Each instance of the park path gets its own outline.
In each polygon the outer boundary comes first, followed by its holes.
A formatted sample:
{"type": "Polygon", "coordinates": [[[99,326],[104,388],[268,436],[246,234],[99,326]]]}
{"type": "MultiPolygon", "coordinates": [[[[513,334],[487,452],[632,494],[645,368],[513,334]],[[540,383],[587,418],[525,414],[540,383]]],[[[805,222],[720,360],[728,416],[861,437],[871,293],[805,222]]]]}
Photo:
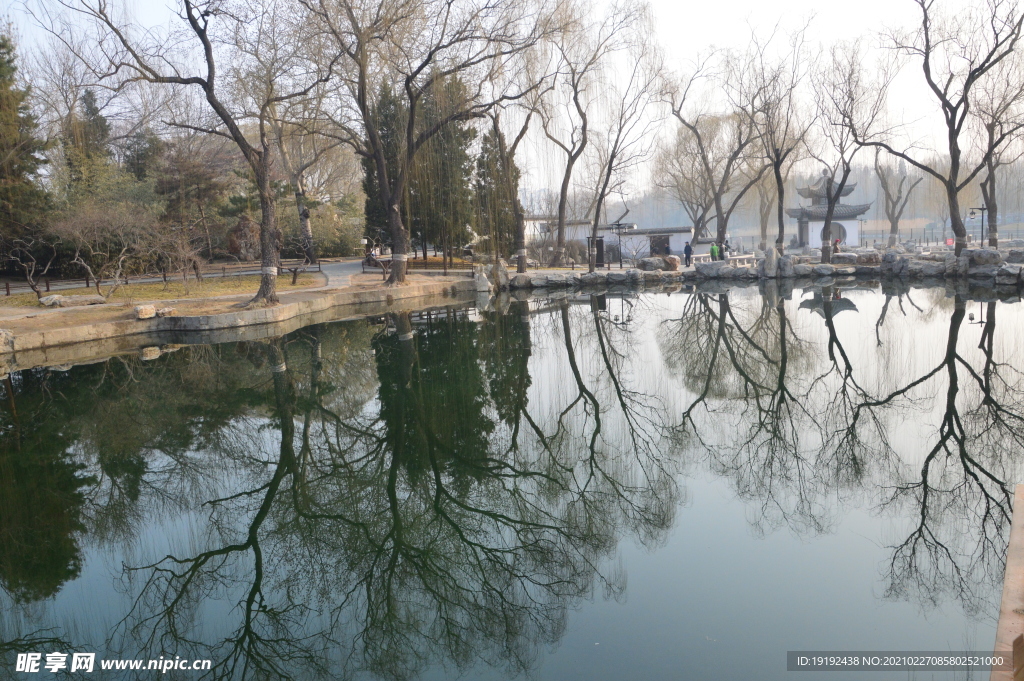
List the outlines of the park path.
{"type": "Polygon", "coordinates": [[[321,270],[327,280],[325,288],[341,288],[349,285],[350,277],[354,274],[358,274],[362,271],[361,260],[356,259],[339,262],[322,263],[321,270]]]}

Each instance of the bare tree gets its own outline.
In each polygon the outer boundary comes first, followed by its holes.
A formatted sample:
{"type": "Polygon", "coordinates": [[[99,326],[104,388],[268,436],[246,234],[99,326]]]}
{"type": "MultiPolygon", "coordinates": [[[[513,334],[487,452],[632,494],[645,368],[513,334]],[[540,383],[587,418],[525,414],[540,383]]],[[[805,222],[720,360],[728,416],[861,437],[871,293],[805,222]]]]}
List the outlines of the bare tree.
{"type": "Polygon", "coordinates": [[[280,239],[275,217],[276,203],[272,184],[273,140],[270,128],[273,109],[286,102],[303,97],[330,78],[333,61],[317,65],[306,58],[307,42],[301,39],[302,25],[274,0],[238,3],[209,0],[182,0],[180,19],[185,25],[165,36],[122,20],[105,0],[57,0],[57,4],[69,12],[43,14],[48,30],[70,46],[80,45],[72,39],[84,29],[74,16],[86,18],[95,32],[88,47],[76,54],[92,69],[99,81],[121,89],[130,83],[143,82],[186,89],[199,88],[214,117],[209,126],[180,123],[176,125],[228,138],[235,143],[254,175],[261,206],[260,238],[262,267],[260,288],[250,304],[276,304],[276,280],[279,263],[280,239]],[[228,78],[221,77],[217,67],[228,64],[228,78]],[[235,97],[225,97],[224,89],[235,97]]]}
{"type": "Polygon", "coordinates": [[[816,128],[819,134],[818,149],[811,154],[824,166],[822,173],[826,202],[821,249],[821,263],[831,263],[832,245],[831,225],[839,199],[845,192],[855,156],[863,146],[856,141],[871,139],[883,113],[886,93],[891,79],[890,70],[883,64],[877,71],[879,78],[877,82],[868,79],[862,66],[865,60],[861,47],[857,42],[833,46],[823,66],[814,76],[814,91],[817,104],[816,128]]]}
{"type": "Polygon", "coordinates": [[[324,88],[319,88],[311,96],[284,103],[280,109],[275,108],[270,119],[281,160],[294,195],[299,221],[301,246],[306,263],[313,264],[317,262],[316,246],[310,222],[310,211],[308,205],[308,176],[313,169],[342,144],[340,140],[324,134],[325,121],[319,114],[323,104],[324,88]]]}
{"type": "Polygon", "coordinates": [[[911,181],[906,172],[902,167],[898,173],[889,166],[881,165],[880,158],[881,149],[876,149],[874,161],[874,170],[883,194],[883,208],[890,227],[888,242],[889,247],[895,246],[899,231],[899,222],[909,202],[913,191],[921,182],[924,178],[919,177],[911,181]]]}
{"type": "Polygon", "coordinates": [[[562,153],[565,159],[558,196],[556,241],[551,264],[561,264],[565,258],[567,212],[572,179],[575,168],[590,143],[592,116],[600,98],[600,91],[606,84],[601,82],[602,71],[608,67],[613,54],[629,47],[628,34],[642,16],[643,9],[639,4],[614,4],[600,22],[590,22],[583,14],[585,7],[572,8],[575,15],[557,35],[554,45],[559,57],[555,96],[545,100],[539,111],[544,134],[562,153]]]}
{"type": "Polygon", "coordinates": [[[725,242],[730,218],[749,190],[758,183],[768,168],[755,153],[758,130],[753,116],[749,114],[753,103],[740,100],[744,94],[742,90],[731,92],[730,101],[737,110],[722,114],[710,112],[708,93],[700,91],[700,86],[707,82],[713,83],[716,89],[731,90],[730,79],[721,73],[710,72],[707,65],[713,55],[696,67],[693,74],[683,84],[671,86],[670,99],[672,113],[682,127],[680,133],[689,137],[688,144],[695,155],[695,169],[701,174],[696,183],[708,192],[708,203],[713,204],[716,227],[715,242],[721,245],[725,242]]]}
{"type": "Polygon", "coordinates": [[[500,104],[520,99],[539,86],[535,82],[524,88],[495,88],[496,83],[516,83],[515,79],[501,79],[498,75],[522,68],[522,56],[545,35],[550,20],[548,9],[505,0],[486,2],[468,0],[300,0],[309,12],[309,22],[320,26],[330,47],[324,53],[340,55],[340,88],[331,117],[336,127],[335,134],[360,156],[371,160],[391,234],[393,253],[389,282],[396,285],[405,281],[410,243],[409,230],[400,211],[417,152],[445,127],[456,122],[482,118],[500,104]],[[406,113],[396,161],[389,160],[381,134],[381,123],[373,96],[384,83],[397,83],[406,113]],[[424,99],[455,78],[465,86],[446,100],[446,110],[436,122],[424,128],[419,115],[424,99]]]}
{"type": "Polygon", "coordinates": [[[657,158],[657,169],[658,185],[671,193],[680,204],[692,223],[692,240],[694,244],[699,243],[706,233],[708,223],[715,217],[715,204],[713,191],[706,181],[706,177],[699,153],[695,147],[695,139],[685,128],[681,127],[676,132],[675,138],[661,149],[657,158]]]}
{"type": "Polygon", "coordinates": [[[810,125],[800,108],[800,85],[807,72],[809,60],[805,37],[806,27],[789,36],[788,46],[781,57],[772,56],[772,45],[774,36],[765,42],[753,37],[751,48],[747,54],[733,58],[727,76],[734,85],[735,107],[750,118],[757,132],[762,152],[775,180],[777,199],[776,205],[778,229],[776,248],[781,255],[785,250],[785,185],[784,168],[795,161],[794,156],[803,144],[810,125]]]}
{"type": "Polygon", "coordinates": [[[966,158],[962,143],[971,119],[970,114],[976,105],[986,84],[995,75],[997,67],[1014,53],[1020,38],[1024,17],[1014,0],[987,0],[983,11],[958,7],[955,13],[944,15],[935,8],[935,0],[913,0],[920,9],[920,24],[912,31],[892,31],[888,36],[890,47],[898,53],[920,62],[925,82],[941,111],[945,133],[946,145],[944,157],[937,161],[912,155],[910,149],[898,149],[890,142],[879,140],[859,140],[862,144],[880,147],[935,178],[943,187],[949,207],[949,215],[955,238],[955,251],[958,255],[966,246],[967,236],[960,205],[960,194],[988,165],[990,160],[1024,125],[1024,120],[1014,120],[998,127],[977,149],[976,160],[966,158]]]}
{"type": "Polygon", "coordinates": [[[988,216],[988,246],[998,248],[998,221],[999,211],[997,187],[998,170],[1017,161],[1024,153],[1016,134],[1000,146],[997,142],[1007,128],[1019,127],[1024,118],[1024,81],[1021,77],[1022,62],[1020,53],[1014,53],[991,71],[988,78],[980,84],[972,114],[977,118],[981,128],[981,148],[994,150],[987,157],[985,164],[985,174],[980,183],[980,188],[988,216]]]}
{"type": "MultiPolygon", "coordinates": [[[[662,65],[661,55],[645,36],[637,35],[628,49],[629,60],[633,62],[628,79],[622,88],[610,84],[607,96],[611,105],[607,123],[599,129],[595,146],[597,150],[597,167],[591,244],[596,243],[601,216],[606,200],[613,192],[620,191],[625,174],[649,158],[653,145],[653,128],[657,122],[656,116],[652,115],[651,106],[657,96],[657,85],[662,65]]],[[[588,246],[588,268],[591,273],[596,270],[596,251],[588,246]]],[[[637,22],[642,26],[652,29],[648,16],[637,22]]]]}
{"type": "Polygon", "coordinates": [[[5,248],[7,260],[21,269],[31,290],[36,294],[37,299],[42,297],[42,291],[40,287],[40,278],[47,274],[56,260],[58,240],[47,239],[41,234],[13,239],[9,246],[5,248]]]}
{"type": "Polygon", "coordinates": [[[511,170],[518,148],[528,131],[533,117],[536,112],[535,108],[528,108],[511,144],[506,143],[506,138],[501,131],[501,110],[492,111],[491,118],[498,147],[499,161],[501,165],[501,174],[507,182],[506,192],[511,203],[515,221],[515,231],[514,244],[516,251],[517,273],[525,273],[527,268],[527,255],[525,237],[525,213],[522,205],[515,191],[515,182],[511,170]]]}

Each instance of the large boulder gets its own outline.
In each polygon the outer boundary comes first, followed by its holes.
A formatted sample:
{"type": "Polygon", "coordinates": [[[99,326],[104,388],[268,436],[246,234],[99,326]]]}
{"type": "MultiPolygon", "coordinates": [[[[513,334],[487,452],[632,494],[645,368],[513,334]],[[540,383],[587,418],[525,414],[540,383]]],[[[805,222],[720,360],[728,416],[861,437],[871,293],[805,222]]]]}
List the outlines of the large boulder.
{"type": "Polygon", "coordinates": [[[511,277],[509,285],[510,289],[528,289],[532,287],[532,280],[529,274],[516,274],[515,276],[511,277]]]}
{"type": "Polygon", "coordinates": [[[502,291],[508,290],[510,281],[509,273],[503,261],[499,260],[496,264],[489,265],[484,268],[485,273],[495,290],[502,291]]]}
{"type": "Polygon", "coordinates": [[[606,273],[600,272],[595,272],[591,273],[586,273],[581,276],[581,284],[591,286],[604,285],[607,281],[607,277],[606,273]]]}
{"type": "Polygon", "coordinates": [[[39,298],[38,301],[41,305],[48,307],[59,307],[61,302],[64,298],[64,296],[55,294],[54,295],[44,296],[39,298]]]}
{"type": "Polygon", "coordinates": [[[859,264],[855,267],[857,276],[874,276],[876,277],[881,275],[881,265],[873,265],[867,264],[863,265],[859,264]]]}
{"type": "Polygon", "coordinates": [[[72,307],[105,304],[107,301],[102,295],[93,294],[91,295],[62,296],[58,303],[60,307],[72,307]]]}
{"type": "Polygon", "coordinates": [[[835,273],[835,269],[832,264],[819,264],[813,267],[813,273],[818,276],[831,276],[835,273]]]}
{"type": "Polygon", "coordinates": [[[627,274],[623,271],[613,271],[608,273],[606,279],[607,283],[611,284],[626,283],[627,279],[627,274]]]}
{"type": "Polygon", "coordinates": [[[733,278],[737,272],[737,267],[729,266],[727,262],[725,266],[718,269],[717,274],[717,278],[733,278]]]}
{"type": "Polygon", "coordinates": [[[795,271],[796,260],[794,256],[789,255],[779,258],[778,263],[778,277],[783,278],[791,278],[796,276],[795,271]]]}
{"type": "Polygon", "coordinates": [[[814,266],[809,264],[801,263],[794,265],[794,276],[799,277],[808,277],[813,275],[814,266]]]}
{"type": "Polygon", "coordinates": [[[737,267],[734,275],[736,278],[753,279],[758,278],[758,270],[756,267],[749,266],[745,267],[737,267]]]}
{"type": "Polygon", "coordinates": [[[1000,269],[1000,265],[992,264],[983,265],[971,266],[968,271],[968,277],[972,279],[994,279],[1000,269]]]}
{"type": "Polygon", "coordinates": [[[1002,256],[999,251],[994,249],[983,248],[981,249],[970,249],[968,252],[971,266],[975,266],[998,265],[1002,263],[1002,256]]]}
{"type": "Polygon", "coordinates": [[[1006,285],[1015,285],[1019,283],[1021,275],[1022,265],[1018,264],[1003,264],[996,274],[996,283],[1006,285]]]}
{"type": "Polygon", "coordinates": [[[767,278],[776,278],[778,275],[778,262],[779,258],[777,250],[773,247],[767,249],[763,262],[763,276],[767,278]]]}
{"type": "Polygon", "coordinates": [[[663,270],[667,268],[667,265],[664,259],[660,257],[647,257],[649,258],[644,258],[639,261],[639,269],[645,271],[663,270]]]}
{"type": "Polygon", "coordinates": [[[856,253],[856,264],[861,265],[876,265],[881,263],[881,255],[875,251],[870,252],[856,253]]]}
{"type": "Polygon", "coordinates": [[[474,290],[477,292],[490,292],[492,287],[492,286],[486,275],[482,271],[474,273],[474,290]]]}
{"type": "Polygon", "coordinates": [[[664,258],[664,262],[666,263],[666,269],[669,271],[679,271],[681,264],[681,259],[677,256],[673,255],[669,255],[664,258]]]}
{"type": "Polygon", "coordinates": [[[834,267],[834,274],[837,276],[854,276],[857,272],[857,267],[853,265],[848,265],[844,266],[834,267]]]}
{"type": "Polygon", "coordinates": [[[1006,261],[1008,263],[1024,263],[1024,250],[1014,249],[1009,251],[1006,261]]]}
{"type": "Polygon", "coordinates": [[[134,308],[137,319],[142,320],[156,317],[156,308],[152,305],[139,305],[134,308]]]}
{"type": "Polygon", "coordinates": [[[642,278],[642,271],[638,269],[632,268],[626,271],[627,281],[632,283],[639,282],[642,278]]]}
{"type": "Polygon", "coordinates": [[[856,265],[858,262],[858,254],[854,253],[844,253],[842,252],[831,255],[831,263],[836,266],[843,265],[856,265]]]}
{"type": "Polygon", "coordinates": [[[928,278],[944,276],[946,267],[944,262],[924,261],[920,271],[920,276],[928,278]]]}
{"type": "Polygon", "coordinates": [[[709,262],[701,262],[695,263],[694,268],[698,276],[702,278],[717,278],[720,270],[727,267],[727,263],[722,261],[711,261],[709,262]]]}

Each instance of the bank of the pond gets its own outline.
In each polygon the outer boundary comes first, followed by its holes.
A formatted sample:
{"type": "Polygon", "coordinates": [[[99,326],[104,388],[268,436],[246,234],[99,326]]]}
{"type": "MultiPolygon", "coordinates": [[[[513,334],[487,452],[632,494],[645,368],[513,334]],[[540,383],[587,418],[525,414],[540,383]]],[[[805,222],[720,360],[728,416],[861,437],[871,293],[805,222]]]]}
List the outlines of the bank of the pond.
{"type": "Polygon", "coordinates": [[[368,276],[354,278],[352,284],[338,289],[322,288],[281,295],[281,303],[272,307],[243,308],[248,296],[234,296],[203,300],[162,301],[162,305],[174,306],[175,315],[139,319],[133,305],[113,304],[76,308],[45,310],[0,319],[0,370],[4,373],[34,366],[56,366],[100,360],[132,350],[164,345],[224,342],[228,339],[273,337],[311,324],[396,310],[423,309],[451,297],[472,296],[475,283],[467,277],[414,276],[403,286],[386,286],[368,276]]]}
{"type": "Polygon", "coordinates": [[[375,274],[361,274],[357,262],[326,270],[326,286],[282,294],[280,305],[251,309],[243,307],[248,296],[227,296],[159,302],[159,306],[174,307],[173,314],[142,319],[132,304],[112,304],[66,309],[30,310],[23,308],[0,311],[0,371],[8,372],[17,368],[71,364],[162,345],[222,342],[224,334],[269,337],[309,324],[396,309],[427,308],[430,297],[487,295],[507,290],[514,294],[525,292],[594,291],[625,289],[674,291],[688,286],[705,293],[725,293],[731,288],[757,286],[767,295],[789,297],[793,289],[869,287],[897,293],[915,288],[944,288],[947,295],[978,301],[1019,302],[1024,279],[1020,253],[981,249],[969,250],[957,257],[947,253],[905,255],[894,251],[839,254],[837,264],[811,264],[808,256],[778,256],[772,248],[762,258],[698,263],[692,267],[679,267],[674,258],[648,258],[639,262],[643,268],[591,272],[542,269],[519,275],[498,266],[477,265],[476,272],[449,276],[415,274],[403,286],[388,286],[375,274]],[[87,350],[69,347],[91,343],[87,350]]]}

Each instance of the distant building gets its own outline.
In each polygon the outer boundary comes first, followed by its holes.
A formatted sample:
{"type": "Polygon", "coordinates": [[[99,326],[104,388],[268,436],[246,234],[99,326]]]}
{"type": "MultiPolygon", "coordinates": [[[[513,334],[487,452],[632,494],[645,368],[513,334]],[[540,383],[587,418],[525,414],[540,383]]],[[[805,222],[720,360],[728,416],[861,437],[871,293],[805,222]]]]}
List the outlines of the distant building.
{"type": "MultiPolygon", "coordinates": [[[[643,258],[652,255],[681,254],[685,243],[691,239],[692,227],[641,228],[635,223],[622,223],[621,225],[611,224],[603,224],[598,226],[598,237],[604,239],[605,248],[621,243],[624,258],[643,258]]],[[[554,239],[557,227],[557,218],[553,216],[544,216],[532,215],[526,217],[526,237],[528,241],[546,241],[554,239]]],[[[593,224],[590,220],[566,220],[566,241],[585,241],[591,236],[593,224]]]]}
{"type": "MultiPolygon", "coordinates": [[[[801,197],[812,200],[810,205],[787,209],[787,214],[798,221],[798,227],[796,237],[799,245],[820,248],[824,229],[824,221],[827,210],[827,177],[822,177],[816,184],[796,190],[801,197]],[[809,226],[810,222],[821,222],[823,226],[812,233],[809,226]]],[[[858,218],[868,210],[872,204],[843,204],[840,199],[834,208],[831,227],[831,238],[840,240],[841,244],[859,244],[859,223],[858,218]],[[839,220],[849,220],[849,224],[842,224],[839,220]]],[[[848,183],[843,188],[839,199],[850,195],[856,187],[856,183],[848,183]]],[[[838,192],[838,183],[832,181],[832,193],[838,192]]]]}

